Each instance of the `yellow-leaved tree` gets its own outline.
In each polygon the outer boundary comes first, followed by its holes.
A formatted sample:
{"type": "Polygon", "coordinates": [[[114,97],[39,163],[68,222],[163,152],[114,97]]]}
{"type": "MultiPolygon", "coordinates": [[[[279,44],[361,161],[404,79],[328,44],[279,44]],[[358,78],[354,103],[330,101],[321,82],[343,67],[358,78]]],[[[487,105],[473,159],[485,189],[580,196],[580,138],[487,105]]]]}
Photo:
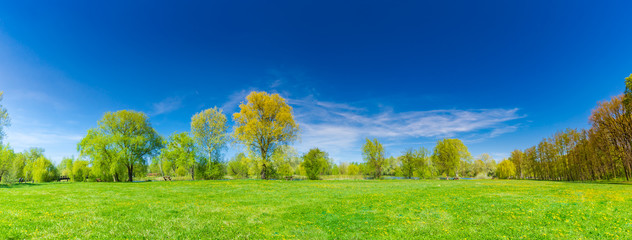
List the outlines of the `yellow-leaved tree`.
{"type": "Polygon", "coordinates": [[[288,105],[286,100],[277,94],[269,94],[265,92],[258,92],[252,91],[246,98],[246,103],[240,104],[240,112],[233,114],[235,125],[234,139],[248,147],[257,157],[260,162],[261,170],[261,179],[266,179],[266,173],[270,164],[270,157],[279,146],[286,145],[294,141],[298,138],[299,126],[295,121],[293,115],[292,108],[288,105]]]}

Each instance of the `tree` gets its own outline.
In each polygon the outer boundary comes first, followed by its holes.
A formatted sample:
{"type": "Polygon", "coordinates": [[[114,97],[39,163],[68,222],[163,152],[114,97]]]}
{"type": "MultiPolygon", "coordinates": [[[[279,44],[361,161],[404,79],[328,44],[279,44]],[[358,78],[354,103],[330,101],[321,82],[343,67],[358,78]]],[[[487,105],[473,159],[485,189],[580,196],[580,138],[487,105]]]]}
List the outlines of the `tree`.
{"type": "Polygon", "coordinates": [[[516,175],[516,168],[513,162],[509,160],[505,159],[499,164],[498,165],[497,172],[497,176],[502,179],[506,179],[510,177],[512,177],[516,175]]]}
{"type": "Polygon", "coordinates": [[[448,178],[452,172],[456,176],[460,165],[462,160],[470,158],[471,156],[466,146],[458,139],[443,139],[438,141],[435,147],[433,157],[433,161],[438,165],[438,169],[441,173],[445,173],[448,178]]]}
{"type": "Polygon", "coordinates": [[[89,129],[87,135],[78,144],[78,150],[80,153],[80,158],[84,156],[89,157],[92,165],[93,175],[103,181],[112,181],[117,182],[121,181],[126,172],[126,169],[121,158],[123,157],[119,149],[114,146],[113,145],[106,132],[99,131],[98,129],[89,129]]]}
{"type": "Polygon", "coordinates": [[[6,180],[6,176],[10,175],[11,169],[13,166],[13,162],[15,158],[15,154],[8,144],[4,146],[1,142],[0,145],[0,183],[4,177],[6,180]]]}
{"type": "Polygon", "coordinates": [[[3,106],[1,103],[1,102],[3,98],[3,92],[0,92],[0,143],[2,142],[4,135],[3,127],[11,125],[10,124],[10,119],[7,110],[3,106]]]}
{"type": "MultiPolygon", "coordinates": [[[[625,108],[628,115],[632,115],[632,74],[629,75],[629,76],[625,78],[625,85],[624,98],[623,103],[625,108]]],[[[1,98],[1,94],[0,92],[0,96],[1,98]]]]}
{"type": "Polygon", "coordinates": [[[242,178],[246,178],[249,176],[248,171],[248,160],[245,154],[243,153],[239,153],[228,162],[228,167],[227,165],[228,173],[228,174],[234,177],[242,178]]]}
{"type": "Polygon", "coordinates": [[[185,171],[183,175],[187,175],[187,170],[190,175],[192,180],[195,180],[196,154],[196,149],[195,142],[187,132],[180,133],[174,133],[170,136],[165,148],[161,152],[159,158],[164,159],[175,164],[172,165],[177,169],[184,169],[179,172],[185,171]]]}
{"type": "Polygon", "coordinates": [[[360,166],[358,164],[354,163],[350,164],[349,165],[347,168],[347,174],[350,175],[358,175],[360,172],[360,166]]]}
{"type": "Polygon", "coordinates": [[[126,110],[122,110],[117,112],[108,112],[104,116],[98,123],[98,127],[93,129],[88,130],[88,134],[81,141],[78,146],[80,153],[91,157],[94,165],[100,172],[107,168],[108,172],[114,174],[114,180],[117,181],[120,167],[124,167],[127,171],[128,181],[133,181],[134,171],[135,167],[143,168],[146,165],[147,159],[156,154],[163,144],[162,139],[151,125],[148,118],[144,113],[126,110]]]}
{"type": "Polygon", "coordinates": [[[90,174],[89,162],[84,160],[78,160],[73,163],[72,168],[72,174],[70,175],[73,181],[77,182],[81,182],[87,180],[90,174]]]}
{"type": "Polygon", "coordinates": [[[303,161],[301,165],[305,169],[307,176],[310,180],[315,180],[319,179],[319,175],[322,174],[328,165],[328,158],[329,158],[327,153],[317,148],[313,148],[303,156],[303,161]]]}
{"type": "Polygon", "coordinates": [[[381,178],[384,165],[386,162],[384,150],[382,145],[376,138],[372,141],[367,138],[362,150],[362,154],[369,171],[374,178],[379,179],[381,178]]]}
{"type": "MultiPolygon", "coordinates": [[[[281,176],[292,176],[298,169],[301,162],[297,152],[292,146],[286,145],[282,145],[277,148],[270,157],[271,162],[271,166],[276,169],[276,172],[281,176]]],[[[267,167],[270,168],[270,166],[267,167]]]]}
{"type": "Polygon", "coordinates": [[[36,182],[46,182],[55,180],[58,174],[58,173],[55,167],[51,162],[51,161],[46,158],[42,156],[40,156],[33,164],[32,168],[31,168],[33,179],[36,182]]]}
{"type": "Polygon", "coordinates": [[[496,161],[488,154],[487,153],[483,153],[482,155],[481,153],[480,159],[485,165],[485,169],[486,175],[491,177],[494,176],[495,176],[497,167],[496,161]]]}
{"type": "Polygon", "coordinates": [[[59,170],[61,175],[64,176],[72,176],[73,166],[73,160],[72,158],[64,157],[58,167],[58,171],[59,170]]]}
{"type": "Polygon", "coordinates": [[[428,156],[428,150],[422,147],[414,151],[410,149],[404,152],[402,156],[398,157],[401,163],[401,167],[403,176],[407,178],[411,178],[416,175],[420,177],[424,177],[426,170],[427,172],[428,156]]]}
{"type": "Polygon", "coordinates": [[[299,126],[294,120],[292,109],[283,98],[276,94],[269,94],[265,92],[256,92],[252,91],[246,98],[246,103],[240,104],[240,112],[234,114],[235,129],[234,136],[237,141],[247,146],[253,153],[258,155],[258,158],[261,162],[261,179],[266,179],[266,172],[267,168],[270,164],[270,156],[279,146],[286,145],[296,140],[298,136],[299,126]]]}
{"type": "Polygon", "coordinates": [[[514,164],[516,172],[516,176],[519,178],[523,178],[524,177],[523,168],[524,158],[525,158],[524,154],[521,150],[515,149],[517,150],[512,151],[509,160],[514,164]]]}
{"type": "Polygon", "coordinates": [[[206,177],[213,179],[223,178],[224,166],[221,162],[221,152],[225,147],[228,140],[227,128],[228,130],[227,117],[223,114],[221,109],[214,107],[195,114],[191,119],[191,132],[195,140],[203,153],[202,155],[207,157],[200,158],[199,164],[200,169],[205,171],[206,177]]]}

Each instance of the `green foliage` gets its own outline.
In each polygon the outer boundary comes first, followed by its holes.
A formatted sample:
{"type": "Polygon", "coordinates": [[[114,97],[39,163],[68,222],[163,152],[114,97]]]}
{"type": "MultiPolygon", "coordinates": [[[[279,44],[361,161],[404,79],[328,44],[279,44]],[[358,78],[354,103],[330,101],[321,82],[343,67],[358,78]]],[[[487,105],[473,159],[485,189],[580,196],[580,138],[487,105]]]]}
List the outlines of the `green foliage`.
{"type": "Polygon", "coordinates": [[[34,182],[44,182],[53,181],[57,179],[59,175],[56,168],[51,162],[51,161],[41,155],[33,164],[31,169],[34,182]]]}
{"type": "Polygon", "coordinates": [[[386,162],[384,150],[382,145],[376,138],[372,141],[367,138],[362,150],[362,155],[367,167],[367,172],[376,179],[380,179],[382,175],[383,169],[386,162]]]}
{"type": "Polygon", "coordinates": [[[72,177],[73,173],[73,158],[64,157],[58,167],[58,169],[60,173],[61,176],[65,176],[72,177]]]}
{"type": "Polygon", "coordinates": [[[427,149],[422,147],[414,151],[411,149],[405,151],[403,155],[398,158],[401,164],[401,168],[402,176],[408,178],[417,177],[422,178],[429,177],[430,174],[429,169],[430,160],[429,162],[429,153],[427,149]]]}
{"type": "Polygon", "coordinates": [[[271,165],[267,165],[276,169],[278,174],[281,176],[292,176],[298,169],[301,163],[301,158],[298,157],[298,154],[294,148],[286,145],[283,145],[276,148],[274,152],[270,157],[271,161],[271,165]]]}
{"type": "Polygon", "coordinates": [[[0,182],[10,180],[12,180],[11,176],[11,172],[13,165],[13,161],[14,161],[16,157],[14,152],[7,143],[7,145],[0,143],[0,182]]]}
{"type": "Polygon", "coordinates": [[[163,144],[162,139],[151,125],[148,118],[144,113],[126,110],[122,110],[117,112],[108,112],[104,116],[98,123],[98,127],[93,129],[88,130],[87,134],[77,146],[82,156],[89,156],[96,171],[96,174],[100,176],[111,174],[114,181],[120,181],[121,168],[127,170],[128,181],[133,182],[134,168],[138,168],[142,169],[146,167],[146,159],[156,154],[163,144]]]}
{"type": "Polygon", "coordinates": [[[191,132],[195,141],[202,152],[199,164],[203,165],[207,165],[213,162],[220,162],[222,150],[224,149],[228,140],[228,136],[227,129],[228,129],[227,120],[221,109],[215,108],[207,109],[194,115],[191,119],[191,132]]]}
{"type": "Polygon", "coordinates": [[[505,179],[516,176],[516,168],[513,162],[505,159],[499,165],[498,163],[497,172],[497,176],[502,179],[505,179]]]}
{"type": "Polygon", "coordinates": [[[327,153],[317,148],[313,148],[307,153],[302,157],[303,161],[301,165],[304,169],[308,178],[311,180],[315,180],[319,179],[319,175],[325,171],[329,165],[329,158],[327,153]]]}
{"type": "Polygon", "coordinates": [[[89,162],[84,160],[76,160],[72,165],[72,174],[70,175],[64,175],[66,176],[70,176],[72,180],[76,182],[80,182],[84,181],[88,179],[90,175],[90,171],[89,162]]]}
{"type": "Polygon", "coordinates": [[[347,174],[350,175],[359,175],[361,171],[360,165],[353,163],[347,167],[347,174]]]}
{"type": "Polygon", "coordinates": [[[438,141],[435,147],[433,156],[433,161],[437,166],[439,173],[441,174],[445,173],[448,177],[452,175],[456,175],[461,164],[465,160],[471,158],[471,156],[466,146],[458,139],[443,139],[438,141]]]}
{"type": "Polygon", "coordinates": [[[186,131],[181,133],[174,133],[170,136],[165,148],[161,152],[159,158],[168,163],[167,168],[176,168],[176,174],[179,176],[184,176],[188,174],[193,179],[195,179],[196,158],[196,147],[194,139],[186,131]]]}
{"type": "Polygon", "coordinates": [[[235,131],[233,135],[235,140],[243,144],[249,148],[253,154],[257,154],[256,159],[260,161],[259,166],[261,166],[261,179],[266,179],[267,168],[271,165],[270,157],[279,146],[286,145],[296,140],[298,136],[299,126],[294,120],[292,109],[287,103],[288,102],[277,94],[269,94],[265,92],[256,92],[252,91],[246,98],[246,103],[240,104],[240,112],[234,114],[233,119],[235,123],[235,131]]]}
{"type": "Polygon", "coordinates": [[[241,178],[247,178],[249,177],[248,168],[248,160],[245,154],[243,153],[239,153],[228,162],[227,170],[229,175],[234,177],[241,178]]]}

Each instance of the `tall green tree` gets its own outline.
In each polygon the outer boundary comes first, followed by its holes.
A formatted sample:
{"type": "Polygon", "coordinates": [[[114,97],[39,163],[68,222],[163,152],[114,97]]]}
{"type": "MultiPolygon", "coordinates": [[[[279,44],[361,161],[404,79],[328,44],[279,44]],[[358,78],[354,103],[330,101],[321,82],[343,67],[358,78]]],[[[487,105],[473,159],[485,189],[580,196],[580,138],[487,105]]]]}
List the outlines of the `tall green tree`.
{"type": "Polygon", "coordinates": [[[367,138],[365,144],[363,145],[362,152],[363,158],[366,164],[367,164],[368,170],[373,177],[377,179],[380,179],[382,175],[384,166],[386,162],[385,153],[384,149],[381,143],[377,139],[371,140],[367,138]]]}
{"type": "Polygon", "coordinates": [[[72,176],[73,166],[73,162],[74,162],[73,158],[65,157],[64,157],[61,162],[58,166],[58,169],[61,175],[70,177],[72,176]]]}
{"type": "Polygon", "coordinates": [[[458,139],[447,139],[447,138],[438,141],[435,147],[433,155],[433,161],[437,164],[438,169],[441,173],[445,173],[448,178],[452,173],[456,176],[462,160],[470,158],[471,156],[466,146],[458,139]]]}
{"type": "Polygon", "coordinates": [[[161,152],[159,158],[164,159],[170,162],[173,162],[176,169],[180,168],[188,170],[188,172],[193,180],[195,180],[196,156],[196,147],[194,139],[186,131],[181,133],[174,133],[170,136],[165,148],[161,152]]]}
{"type": "Polygon", "coordinates": [[[227,120],[221,109],[214,107],[195,114],[191,119],[191,132],[194,138],[201,150],[203,157],[199,158],[198,166],[200,166],[200,169],[205,171],[206,176],[213,179],[217,179],[223,177],[224,168],[221,159],[222,150],[224,149],[228,141],[229,137],[227,130],[228,129],[227,120]]]}
{"type": "Polygon", "coordinates": [[[509,160],[514,164],[517,178],[524,178],[523,167],[525,160],[524,161],[525,158],[524,153],[520,150],[516,149],[517,150],[512,151],[509,160]]]}
{"type": "Polygon", "coordinates": [[[90,174],[90,171],[89,162],[84,160],[77,160],[73,163],[72,168],[72,174],[70,175],[73,181],[78,182],[82,182],[89,178],[90,174]]]}
{"type": "Polygon", "coordinates": [[[4,177],[5,180],[7,178],[6,177],[11,175],[11,170],[13,166],[13,161],[14,161],[16,157],[14,152],[7,143],[5,146],[4,144],[0,143],[0,183],[4,177]]]}
{"type": "Polygon", "coordinates": [[[125,174],[126,170],[122,160],[123,155],[120,149],[112,143],[112,135],[108,132],[102,130],[98,128],[93,129],[89,129],[87,135],[78,143],[77,147],[81,157],[85,156],[89,158],[92,165],[92,172],[95,177],[105,181],[112,181],[117,182],[122,181],[122,178],[125,174]]]}
{"type": "MultiPolygon", "coordinates": [[[[98,123],[98,127],[93,129],[88,130],[88,134],[79,144],[79,149],[81,153],[91,157],[94,162],[98,165],[104,160],[109,161],[103,167],[109,168],[110,172],[118,173],[117,169],[121,166],[127,170],[128,181],[133,181],[134,171],[135,168],[144,168],[147,162],[147,158],[157,154],[163,143],[162,139],[151,125],[149,119],[144,113],[126,110],[122,110],[115,112],[108,112],[104,116],[98,123]],[[105,156],[97,156],[100,154],[105,154],[105,156]]],[[[100,165],[96,168],[101,169],[100,165]]]]}
{"type": "Polygon", "coordinates": [[[505,159],[499,164],[498,165],[497,172],[497,176],[502,179],[506,179],[510,177],[512,177],[516,175],[516,168],[513,162],[509,160],[505,159]]]}
{"type": "Polygon", "coordinates": [[[235,123],[235,129],[234,136],[235,140],[245,145],[256,155],[260,162],[261,170],[260,175],[262,179],[266,179],[266,175],[267,169],[270,164],[270,156],[279,146],[286,145],[294,141],[298,138],[299,126],[294,120],[292,107],[288,105],[286,100],[277,94],[269,94],[265,92],[256,92],[252,91],[246,98],[246,103],[240,104],[240,112],[234,114],[233,119],[235,123]]]}
{"type": "Polygon", "coordinates": [[[422,147],[416,150],[409,149],[405,151],[403,155],[399,157],[401,163],[402,175],[407,178],[411,178],[416,175],[423,179],[425,173],[428,169],[428,161],[429,153],[426,148],[422,147]]]}

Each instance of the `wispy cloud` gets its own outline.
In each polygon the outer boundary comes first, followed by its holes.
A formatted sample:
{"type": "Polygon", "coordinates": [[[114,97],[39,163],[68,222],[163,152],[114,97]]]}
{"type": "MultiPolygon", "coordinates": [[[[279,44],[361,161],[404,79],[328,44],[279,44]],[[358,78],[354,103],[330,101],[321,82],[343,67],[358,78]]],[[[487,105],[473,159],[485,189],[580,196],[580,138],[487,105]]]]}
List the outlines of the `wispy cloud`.
{"type": "Polygon", "coordinates": [[[167,113],[180,109],[182,106],[182,97],[169,97],[157,103],[153,103],[153,110],[151,114],[153,116],[160,115],[166,113],[167,113]]]}
{"type": "Polygon", "coordinates": [[[240,103],[244,101],[245,101],[246,96],[251,92],[248,90],[243,90],[232,93],[230,96],[229,94],[227,101],[221,106],[221,107],[224,113],[228,113],[236,111],[240,103]]]}
{"type": "Polygon", "coordinates": [[[390,110],[384,110],[372,113],[366,109],[345,104],[319,101],[312,98],[289,100],[295,108],[295,115],[302,129],[302,140],[297,147],[301,152],[313,147],[319,147],[327,150],[332,155],[343,161],[354,161],[360,158],[360,146],[365,138],[378,138],[386,144],[397,147],[403,147],[411,142],[418,142],[422,140],[431,140],[447,137],[468,137],[464,140],[479,140],[496,137],[503,134],[515,131],[519,126],[511,121],[526,117],[518,113],[519,109],[481,109],[459,110],[454,109],[444,110],[397,112],[390,110]]]}

